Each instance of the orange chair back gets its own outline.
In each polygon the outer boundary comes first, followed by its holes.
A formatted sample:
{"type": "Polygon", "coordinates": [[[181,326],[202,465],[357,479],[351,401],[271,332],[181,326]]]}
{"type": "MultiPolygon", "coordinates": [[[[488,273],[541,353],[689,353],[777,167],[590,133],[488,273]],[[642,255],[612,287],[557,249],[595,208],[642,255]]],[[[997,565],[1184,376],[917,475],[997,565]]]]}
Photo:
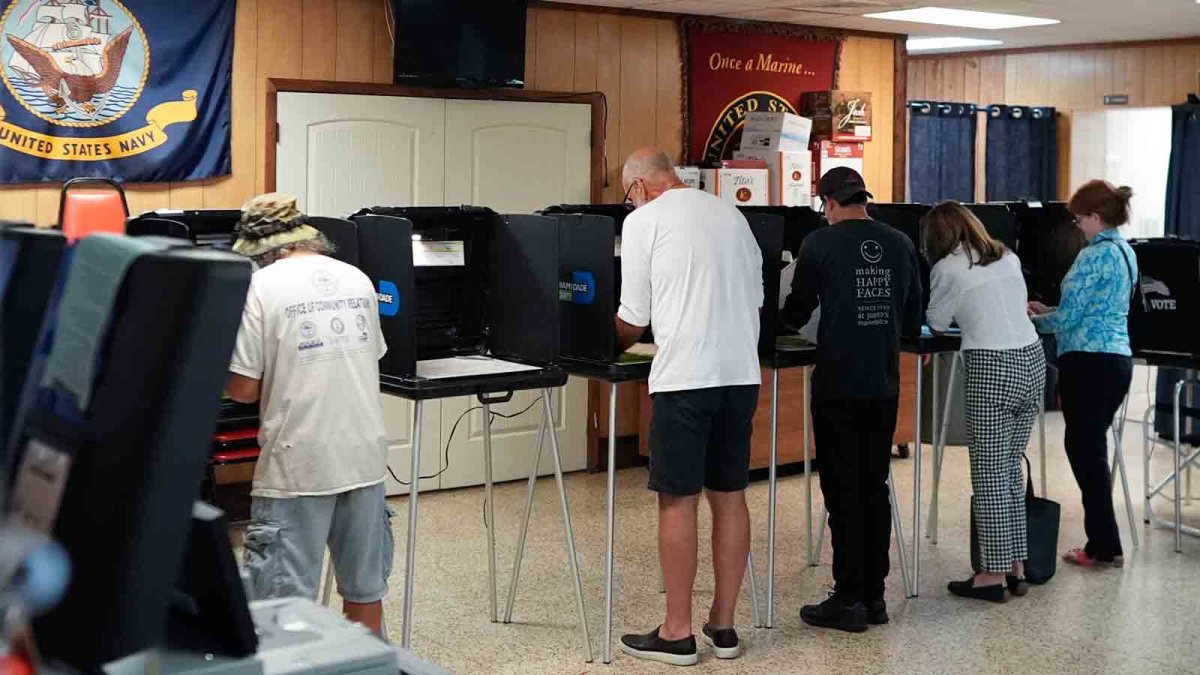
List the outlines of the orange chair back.
{"type": "Polygon", "coordinates": [[[102,232],[123,234],[128,216],[128,209],[123,191],[119,184],[105,179],[75,179],[64,184],[60,205],[59,223],[69,243],[93,233],[102,232]]]}

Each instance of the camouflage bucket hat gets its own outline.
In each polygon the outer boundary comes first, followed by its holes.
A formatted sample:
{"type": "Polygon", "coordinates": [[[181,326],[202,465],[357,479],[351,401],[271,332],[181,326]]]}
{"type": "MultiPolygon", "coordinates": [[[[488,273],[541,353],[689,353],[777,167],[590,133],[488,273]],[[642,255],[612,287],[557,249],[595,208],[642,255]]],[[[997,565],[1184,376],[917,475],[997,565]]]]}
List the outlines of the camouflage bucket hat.
{"type": "Polygon", "coordinates": [[[321,235],[316,229],[306,224],[304,214],[298,210],[296,196],[280,193],[271,193],[254,197],[243,205],[241,218],[237,228],[237,238],[233,251],[248,257],[257,258],[283,247],[316,239],[321,235]]]}

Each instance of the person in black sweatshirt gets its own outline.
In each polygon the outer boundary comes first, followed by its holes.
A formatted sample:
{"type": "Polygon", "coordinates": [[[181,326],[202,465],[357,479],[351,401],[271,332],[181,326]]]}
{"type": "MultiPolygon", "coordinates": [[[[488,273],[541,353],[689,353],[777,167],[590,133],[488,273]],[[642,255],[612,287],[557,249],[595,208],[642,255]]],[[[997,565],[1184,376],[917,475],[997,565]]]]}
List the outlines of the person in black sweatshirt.
{"type": "Polygon", "coordinates": [[[883,596],[889,564],[891,509],[887,479],[898,406],[900,337],[919,335],[922,313],[922,293],[918,254],[912,242],[898,230],[869,218],[866,209],[870,195],[860,174],[849,168],[836,168],[820,178],[818,189],[830,226],[807,236],[801,249],[791,293],[782,312],[785,325],[799,327],[820,307],[817,360],[812,382],[813,433],[821,462],[820,483],[828,511],[833,548],[834,592],[824,603],[803,607],[800,617],[810,625],[858,633],[889,621],[883,596]]]}

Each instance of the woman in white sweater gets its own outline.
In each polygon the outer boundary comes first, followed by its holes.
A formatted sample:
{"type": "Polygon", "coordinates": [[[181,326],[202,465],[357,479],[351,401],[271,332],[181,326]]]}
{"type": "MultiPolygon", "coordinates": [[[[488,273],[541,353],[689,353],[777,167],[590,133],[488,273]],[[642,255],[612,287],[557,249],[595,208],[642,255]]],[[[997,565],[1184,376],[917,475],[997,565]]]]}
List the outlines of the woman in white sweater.
{"type": "Polygon", "coordinates": [[[966,208],[955,202],[942,202],[923,218],[925,252],[931,264],[931,298],[926,317],[932,330],[944,332],[955,322],[961,330],[965,373],[965,403],[973,492],[972,506],[980,547],[980,571],[965,581],[950,582],[949,591],[957,596],[1004,603],[1007,589],[1014,595],[1024,595],[1023,562],[1028,556],[1022,458],[1044,393],[1045,359],[1037,333],[1027,314],[1027,292],[1018,257],[988,235],[982,223],[966,208]]]}

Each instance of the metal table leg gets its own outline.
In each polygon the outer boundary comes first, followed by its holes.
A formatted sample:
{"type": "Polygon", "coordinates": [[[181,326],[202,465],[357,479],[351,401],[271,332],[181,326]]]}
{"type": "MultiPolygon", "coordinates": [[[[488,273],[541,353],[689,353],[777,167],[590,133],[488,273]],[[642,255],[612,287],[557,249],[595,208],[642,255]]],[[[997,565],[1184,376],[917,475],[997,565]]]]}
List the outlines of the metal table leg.
{"type": "Polygon", "coordinates": [[[1148,408],[1143,417],[1142,428],[1143,452],[1143,522],[1149,525],[1152,521],[1152,513],[1150,485],[1150,471],[1151,445],[1150,441],[1154,412],[1156,406],[1152,404],[1148,408]]]}
{"type": "Polygon", "coordinates": [[[775,557],[777,491],[778,412],[779,374],[778,369],[772,369],[771,417],[769,479],[768,532],[768,544],[766,617],[765,626],[773,629],[774,605],[775,557]]]}
{"type": "Polygon", "coordinates": [[[914,597],[911,580],[905,540],[896,492],[893,473],[889,464],[888,486],[893,525],[895,532],[895,538],[898,551],[899,560],[906,597],[914,597]]]}
{"type": "Polygon", "coordinates": [[[1173,477],[1174,487],[1174,498],[1175,552],[1182,553],[1182,518],[1181,479],[1180,481],[1182,448],[1181,401],[1182,391],[1186,382],[1186,378],[1175,384],[1173,403],[1174,409],[1174,473],[1173,477]]]}
{"type": "Polygon", "coordinates": [[[405,649],[410,649],[411,645],[412,616],[415,573],[420,467],[421,434],[423,406],[421,401],[415,401],[414,406],[414,416],[412,437],[410,503],[407,541],[402,633],[401,646],[405,649]]]}
{"type": "MultiPolygon", "coordinates": [[[[932,429],[931,446],[933,451],[934,471],[934,489],[936,490],[937,469],[939,464],[938,455],[939,446],[940,414],[939,398],[940,388],[939,372],[940,368],[940,353],[932,356],[933,375],[932,398],[932,429]]],[[[935,523],[935,518],[931,515],[930,522],[935,523]]],[[[930,535],[927,524],[926,538],[930,535]]],[[[932,515],[932,501],[931,503],[931,513],[932,515]]]]}
{"type": "Polygon", "coordinates": [[[484,421],[484,498],[485,521],[487,542],[489,619],[493,623],[498,622],[496,561],[495,551],[494,511],[493,488],[493,466],[490,405],[485,402],[482,406],[484,421]]]}
{"type": "Polygon", "coordinates": [[[544,438],[547,427],[547,418],[544,413],[539,427],[536,444],[532,454],[533,458],[528,481],[526,500],[515,556],[508,598],[504,616],[504,623],[511,623],[519,579],[521,571],[535,488],[538,476],[538,469],[542,455],[544,438]]]}
{"type": "Polygon", "coordinates": [[[812,485],[812,469],[811,465],[813,432],[812,427],[811,402],[810,392],[812,369],[805,366],[802,370],[803,376],[803,386],[802,399],[803,403],[804,435],[802,443],[804,455],[804,471],[806,483],[806,541],[809,566],[817,566],[819,557],[819,542],[814,542],[813,538],[812,485]]]}
{"type": "Polygon", "coordinates": [[[923,356],[918,354],[916,369],[915,426],[914,451],[914,491],[913,500],[914,504],[913,523],[913,594],[915,598],[920,592],[921,517],[922,465],[922,416],[923,374],[923,356]]]}
{"type": "Polygon", "coordinates": [[[592,662],[593,658],[583,594],[582,584],[569,509],[569,505],[564,483],[560,454],[553,420],[550,389],[546,388],[542,392],[544,416],[543,427],[548,428],[554,464],[555,479],[563,522],[567,553],[574,584],[575,597],[579,619],[579,628],[586,662],[592,662]]]}
{"type": "Polygon", "coordinates": [[[960,351],[952,354],[950,376],[942,410],[941,425],[937,443],[934,454],[934,475],[932,488],[931,507],[927,534],[935,546],[938,542],[939,508],[939,501],[940,483],[944,459],[945,441],[959,363],[962,359],[960,351]]]}
{"type": "Polygon", "coordinates": [[[1129,487],[1127,466],[1124,458],[1123,441],[1126,415],[1130,399],[1127,395],[1122,406],[1119,411],[1120,419],[1114,426],[1113,432],[1114,438],[1113,468],[1112,478],[1115,482],[1116,471],[1119,469],[1122,487],[1124,495],[1127,515],[1129,523],[1131,540],[1135,549],[1140,545],[1131,493],[1129,487]]]}
{"type": "Polygon", "coordinates": [[[1043,392],[1039,414],[1038,425],[1039,423],[1039,442],[1041,494],[1042,498],[1048,498],[1047,485],[1046,439],[1045,424],[1046,409],[1045,400],[1045,393],[1043,392]]]}
{"type": "Polygon", "coordinates": [[[605,664],[612,663],[612,627],[613,581],[615,499],[616,430],[617,398],[618,384],[612,383],[610,387],[608,430],[608,451],[606,501],[606,539],[605,562],[605,617],[602,660],[605,664]]]}
{"type": "Polygon", "coordinates": [[[748,553],[747,564],[747,576],[749,588],[748,589],[751,601],[751,613],[752,623],[755,628],[762,628],[763,624],[760,613],[758,588],[753,555],[752,550],[748,553]]]}

